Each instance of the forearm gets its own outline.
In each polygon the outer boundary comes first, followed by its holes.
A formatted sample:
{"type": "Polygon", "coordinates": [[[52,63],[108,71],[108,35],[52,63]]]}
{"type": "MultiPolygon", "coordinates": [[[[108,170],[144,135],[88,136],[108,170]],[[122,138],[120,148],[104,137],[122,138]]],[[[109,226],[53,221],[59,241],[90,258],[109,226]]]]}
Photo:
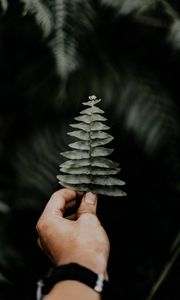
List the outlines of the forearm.
{"type": "MultiPolygon", "coordinates": [[[[97,196],[89,192],[83,196],[79,207],[77,211],[75,220],[70,220],[63,217],[67,204],[75,200],[78,193],[67,189],[62,189],[52,195],[39,219],[36,227],[39,236],[38,243],[39,245],[51,259],[55,266],[63,267],[61,269],[62,273],[56,273],[57,269],[51,273],[51,283],[59,281],[44,298],[44,300],[101,300],[101,295],[92,288],[95,284],[96,291],[100,291],[103,289],[104,275],[107,280],[107,265],[110,247],[108,237],[105,231],[96,215],[97,201],[97,196]],[[72,264],[76,266],[77,273],[72,273],[68,270],[72,269],[72,264]],[[60,274],[64,273],[66,275],[61,282],[60,274]],[[95,277],[92,272],[99,275],[95,277]],[[90,269],[91,273],[84,269],[90,269]],[[87,284],[85,284],[80,282],[81,280],[87,284]],[[83,273],[82,271],[82,267],[84,267],[83,273]],[[79,273],[81,275],[76,277],[79,273]]],[[[46,279],[44,286],[44,294],[49,291],[46,285],[46,279]]],[[[43,279],[41,283],[43,284],[43,279]]]]}
{"type": "Polygon", "coordinates": [[[81,283],[77,281],[68,280],[57,283],[50,292],[44,299],[45,300],[86,300],[100,300],[101,298],[100,294],[99,294],[91,288],[82,283],[81,283]]]}

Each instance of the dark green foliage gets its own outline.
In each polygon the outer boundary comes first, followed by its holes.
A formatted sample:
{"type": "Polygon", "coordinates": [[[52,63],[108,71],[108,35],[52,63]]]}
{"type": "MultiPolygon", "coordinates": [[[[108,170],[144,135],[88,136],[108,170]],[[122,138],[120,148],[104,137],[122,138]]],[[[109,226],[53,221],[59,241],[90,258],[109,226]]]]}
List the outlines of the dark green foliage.
{"type": "MultiPolygon", "coordinates": [[[[168,275],[159,287],[153,300],[180,300],[179,277],[180,258],[174,260],[174,256],[180,248],[178,238],[174,251],[171,246],[179,231],[180,167],[180,91],[179,87],[180,53],[180,4],[178,0],[161,1],[131,0],[86,0],[65,1],[45,0],[40,1],[0,0],[0,65],[1,69],[0,88],[1,101],[0,118],[0,300],[30,300],[35,298],[36,281],[48,270],[49,262],[38,249],[35,228],[36,222],[51,194],[58,189],[59,185],[54,175],[58,173],[58,163],[63,164],[63,156],[59,156],[59,152],[65,152],[70,137],[66,134],[73,118],[81,109],[81,98],[86,99],[92,91],[103,98],[103,109],[106,113],[112,135],[116,137],[111,143],[114,149],[113,160],[121,164],[121,176],[127,183],[126,188],[128,197],[120,200],[102,196],[103,201],[98,201],[98,215],[108,234],[111,244],[111,253],[109,267],[110,283],[104,299],[145,300],[164,269],[173,260],[174,263],[168,275]]],[[[112,150],[102,145],[102,155],[96,164],[96,173],[104,176],[101,165],[112,150]]],[[[79,115],[74,131],[86,130],[89,123],[88,115],[79,115]]],[[[84,157],[81,161],[81,175],[87,175],[87,150],[83,150],[84,157]]],[[[115,175],[119,168],[108,168],[109,176],[115,175]]],[[[78,175],[75,165],[71,165],[71,173],[78,175]]],[[[104,123],[103,114],[99,114],[97,122],[104,123]]],[[[75,141],[73,146],[78,147],[82,145],[75,141]]],[[[71,161],[76,152],[71,152],[71,161]]],[[[65,171],[70,166],[64,166],[65,171]]]]}

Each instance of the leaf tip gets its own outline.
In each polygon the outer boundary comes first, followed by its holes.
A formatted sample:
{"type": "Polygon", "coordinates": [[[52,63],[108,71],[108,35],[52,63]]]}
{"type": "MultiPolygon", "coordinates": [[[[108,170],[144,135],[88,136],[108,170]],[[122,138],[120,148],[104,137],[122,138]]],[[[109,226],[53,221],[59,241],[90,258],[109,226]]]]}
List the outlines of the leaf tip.
{"type": "Polygon", "coordinates": [[[98,98],[94,95],[92,95],[88,97],[90,101],[91,100],[96,100],[98,98]]]}

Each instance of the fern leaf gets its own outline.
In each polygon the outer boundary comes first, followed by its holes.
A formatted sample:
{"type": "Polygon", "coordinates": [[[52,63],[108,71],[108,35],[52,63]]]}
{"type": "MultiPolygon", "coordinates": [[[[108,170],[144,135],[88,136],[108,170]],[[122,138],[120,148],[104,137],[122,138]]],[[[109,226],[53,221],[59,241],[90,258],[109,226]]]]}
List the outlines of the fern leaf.
{"type": "Polygon", "coordinates": [[[90,106],[90,108],[93,104],[93,106],[97,104],[102,100],[100,99],[96,99],[96,96],[90,96],[90,101],[85,102],[81,103],[86,106],[90,106]]]}
{"type": "Polygon", "coordinates": [[[84,191],[91,191],[95,193],[113,196],[121,196],[126,194],[118,188],[122,185],[126,183],[109,175],[116,175],[120,171],[119,164],[109,159],[105,158],[113,152],[113,149],[106,148],[100,146],[107,144],[112,141],[113,137],[109,134],[101,130],[107,130],[110,128],[102,123],[103,120],[100,115],[104,113],[104,111],[95,105],[101,101],[94,96],[90,96],[88,101],[82,104],[89,107],[79,113],[82,115],[75,118],[76,121],[81,121],[81,123],[69,124],[73,128],[78,129],[67,134],[79,140],[68,145],[73,150],[62,152],[61,155],[69,159],[60,165],[60,170],[61,174],[57,176],[58,180],[61,185],[75,190],[84,191]]]}
{"type": "Polygon", "coordinates": [[[97,188],[99,187],[95,188],[97,187],[93,187],[91,191],[96,194],[102,194],[104,195],[117,197],[122,196],[126,196],[126,193],[118,188],[116,187],[112,187],[100,186],[102,187],[97,188]]]}
{"type": "Polygon", "coordinates": [[[92,149],[92,153],[91,156],[94,157],[106,156],[112,154],[112,153],[114,150],[115,149],[111,149],[103,147],[96,147],[92,149]]]}
{"type": "Polygon", "coordinates": [[[70,124],[71,127],[76,129],[80,129],[86,131],[87,133],[90,129],[88,124],[80,123],[76,123],[78,124],[70,124]]]}
{"type": "Polygon", "coordinates": [[[29,14],[30,15],[34,16],[35,19],[38,26],[41,28],[42,32],[44,38],[47,38],[50,34],[52,31],[53,24],[52,20],[52,16],[50,10],[40,1],[42,0],[21,0],[21,2],[23,6],[23,13],[22,13],[24,16],[29,14]]]}
{"type": "Polygon", "coordinates": [[[69,168],[64,168],[66,167],[60,168],[60,172],[66,173],[69,174],[86,174],[91,175],[89,174],[96,175],[113,175],[119,173],[120,169],[120,168],[103,168],[93,167],[87,166],[89,167],[85,167],[69,168]]]}
{"type": "Polygon", "coordinates": [[[90,175],[91,174],[91,170],[90,166],[83,166],[85,167],[81,167],[73,168],[74,167],[68,168],[64,167],[60,168],[60,172],[66,173],[69,174],[78,174],[76,175],[81,174],[86,174],[90,175]]]}
{"type": "Polygon", "coordinates": [[[74,58],[76,55],[76,46],[77,48],[75,37],[74,39],[74,34],[67,33],[66,24],[67,24],[69,31],[72,31],[72,26],[71,28],[70,23],[68,27],[67,19],[68,15],[74,8],[74,4],[72,1],[71,5],[67,6],[67,1],[63,0],[56,0],[52,1],[52,8],[54,19],[54,38],[51,45],[56,59],[57,66],[57,70],[64,79],[67,75],[67,74],[71,72],[75,69],[77,64],[74,58]],[[69,42],[68,40],[69,37],[69,42]]]}
{"type": "Polygon", "coordinates": [[[88,141],[89,139],[89,134],[81,130],[77,131],[75,131],[67,133],[69,135],[73,137],[75,137],[79,139],[84,141],[88,141]]]}
{"type": "Polygon", "coordinates": [[[91,180],[90,176],[86,175],[76,175],[70,174],[72,175],[58,175],[57,178],[62,182],[69,184],[91,184],[91,180]]]}
{"type": "MultiPolygon", "coordinates": [[[[79,142],[76,142],[69,144],[69,148],[70,147],[74,149],[85,150],[89,150],[90,148],[89,142],[77,141],[79,142]]],[[[114,139],[113,137],[109,137],[105,139],[98,139],[92,140],[91,145],[92,149],[94,147],[96,147],[108,144],[109,143],[114,139]]]]}
{"type": "Polygon", "coordinates": [[[94,131],[99,130],[97,131],[102,130],[109,130],[110,128],[111,127],[107,126],[100,122],[94,122],[94,120],[91,126],[91,131],[94,131]]]}
{"type": "Polygon", "coordinates": [[[61,155],[69,159],[84,159],[89,158],[89,152],[87,151],[81,151],[81,152],[77,150],[72,150],[74,151],[70,151],[62,152],[61,155]]]}
{"type": "Polygon", "coordinates": [[[49,0],[49,4],[53,14],[54,22],[54,34],[53,38],[50,43],[50,46],[52,50],[56,60],[57,71],[63,80],[66,80],[69,74],[78,68],[81,62],[79,58],[80,56],[78,52],[79,50],[79,37],[81,37],[92,31],[94,24],[94,19],[95,15],[93,3],[91,1],[77,0],[72,1],[66,0],[49,0]]]}
{"type": "Polygon", "coordinates": [[[110,137],[103,139],[98,139],[92,140],[91,145],[91,147],[95,147],[105,145],[111,142],[114,138],[115,137],[110,136],[112,137],[110,137]]]}
{"type": "Polygon", "coordinates": [[[86,114],[91,116],[91,115],[95,113],[99,114],[103,114],[105,112],[99,108],[95,106],[93,106],[91,107],[86,109],[80,112],[80,114],[84,114],[82,115],[86,114]]]}
{"type": "Polygon", "coordinates": [[[100,157],[95,157],[97,158],[92,158],[91,161],[91,165],[95,167],[98,166],[96,167],[109,168],[115,168],[119,167],[119,164],[108,159],[100,157]]]}
{"type": "Polygon", "coordinates": [[[92,131],[91,134],[91,138],[92,140],[97,139],[101,139],[99,140],[104,139],[108,139],[113,137],[107,133],[106,133],[102,131],[98,130],[96,131],[92,131]]]}
{"type": "Polygon", "coordinates": [[[0,0],[0,16],[6,15],[4,14],[7,12],[8,6],[8,1],[6,0],[0,0]]]}
{"type": "Polygon", "coordinates": [[[93,114],[92,116],[82,115],[84,116],[79,116],[73,119],[77,120],[75,121],[80,121],[88,124],[95,121],[107,121],[107,120],[104,116],[97,114],[93,114]]]}
{"type": "Polygon", "coordinates": [[[142,0],[138,0],[134,1],[130,0],[117,0],[113,1],[109,0],[102,0],[101,3],[106,6],[113,7],[119,13],[123,15],[127,15],[129,14],[141,12],[146,10],[147,8],[152,7],[156,5],[158,1],[156,0],[145,0],[147,1],[142,0]]]}
{"type": "Polygon", "coordinates": [[[82,123],[75,124],[71,124],[69,125],[73,128],[76,128],[89,132],[90,130],[93,131],[97,130],[98,127],[98,130],[108,130],[111,128],[107,126],[100,122],[97,122],[94,120],[91,126],[91,128],[89,125],[82,123]]]}
{"type": "Polygon", "coordinates": [[[65,182],[68,184],[81,184],[104,185],[104,181],[105,182],[107,186],[120,185],[124,185],[125,183],[119,179],[108,176],[104,176],[101,178],[100,176],[96,176],[92,175],[93,176],[83,175],[76,175],[72,174],[70,175],[58,175],[58,177],[57,177],[60,181],[65,182]]]}
{"type": "MultiPolygon", "coordinates": [[[[90,137],[89,133],[87,132],[85,132],[81,130],[77,131],[75,131],[67,133],[68,135],[78,138],[78,139],[88,141],[90,137]]],[[[91,138],[92,140],[97,139],[105,139],[110,138],[112,137],[108,134],[102,131],[92,131],[91,134],[91,138]]],[[[90,128],[89,131],[90,133],[90,128]]],[[[98,128],[97,126],[96,128],[98,128]]]]}
{"type": "Polygon", "coordinates": [[[91,167],[91,174],[94,175],[107,175],[105,176],[110,175],[114,175],[118,173],[119,173],[120,169],[121,168],[107,168],[109,169],[105,168],[103,170],[102,166],[101,168],[95,167],[91,167]]]}
{"type": "Polygon", "coordinates": [[[89,141],[84,141],[86,142],[82,141],[78,141],[80,142],[75,142],[71,144],[69,144],[69,147],[74,149],[85,150],[90,150],[90,148],[89,141]]]}
{"type": "Polygon", "coordinates": [[[69,160],[61,164],[60,163],[60,168],[74,168],[88,166],[90,165],[90,159],[82,159],[78,161],[74,160],[69,160]]]}
{"type": "Polygon", "coordinates": [[[108,187],[104,185],[105,186],[94,187],[96,186],[84,185],[76,184],[76,185],[60,182],[61,185],[66,187],[70,189],[82,192],[86,191],[87,192],[91,191],[92,192],[96,194],[100,194],[110,196],[117,197],[122,196],[126,196],[126,193],[118,188],[116,187],[112,187],[108,186],[108,187]]]}

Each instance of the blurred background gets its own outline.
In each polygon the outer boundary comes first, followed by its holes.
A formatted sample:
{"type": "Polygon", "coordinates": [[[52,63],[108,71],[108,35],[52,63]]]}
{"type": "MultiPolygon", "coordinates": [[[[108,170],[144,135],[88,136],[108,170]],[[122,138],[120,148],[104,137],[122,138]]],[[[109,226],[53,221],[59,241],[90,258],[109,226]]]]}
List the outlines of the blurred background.
{"type": "Polygon", "coordinates": [[[111,158],[120,163],[121,170],[120,178],[126,181],[125,191],[128,196],[119,198],[100,197],[98,207],[98,215],[109,235],[111,244],[111,254],[109,265],[110,285],[103,299],[144,300],[180,300],[180,235],[179,231],[180,161],[180,7],[179,0],[0,0],[0,235],[0,300],[18,299],[27,300],[35,299],[36,282],[49,268],[50,262],[38,248],[35,226],[38,219],[51,194],[60,188],[56,178],[62,158],[59,153],[67,149],[69,138],[66,134],[69,130],[69,125],[82,109],[81,103],[93,94],[102,99],[101,104],[109,123],[114,140],[111,145],[115,150],[111,158]]]}

